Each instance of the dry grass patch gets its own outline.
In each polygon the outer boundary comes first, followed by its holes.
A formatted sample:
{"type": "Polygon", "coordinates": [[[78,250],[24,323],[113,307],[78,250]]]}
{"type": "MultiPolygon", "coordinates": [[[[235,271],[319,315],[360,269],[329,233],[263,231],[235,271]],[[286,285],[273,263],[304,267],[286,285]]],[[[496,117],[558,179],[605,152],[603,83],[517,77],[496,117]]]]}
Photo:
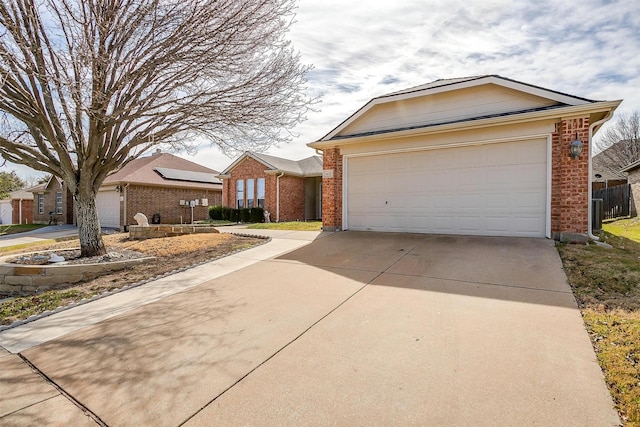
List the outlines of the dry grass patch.
{"type": "Polygon", "coordinates": [[[570,284],[582,312],[584,322],[590,336],[606,381],[615,403],[626,426],[640,427],[640,243],[623,237],[603,232],[603,240],[614,248],[607,248],[593,244],[587,245],[559,245],[558,249],[570,284]]]}
{"type": "Polygon", "coordinates": [[[586,309],[583,313],[583,317],[599,361],[605,375],[605,379],[620,412],[622,418],[627,426],[640,426],[640,384],[639,371],[640,349],[640,313],[619,310],[609,311],[601,311],[586,309]]]}

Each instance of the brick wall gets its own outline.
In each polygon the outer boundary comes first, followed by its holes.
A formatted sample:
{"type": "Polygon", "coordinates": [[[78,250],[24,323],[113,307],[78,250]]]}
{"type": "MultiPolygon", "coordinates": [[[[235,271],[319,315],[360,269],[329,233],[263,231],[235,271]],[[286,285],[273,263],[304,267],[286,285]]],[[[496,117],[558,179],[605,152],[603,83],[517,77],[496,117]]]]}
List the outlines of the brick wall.
{"type": "Polygon", "coordinates": [[[343,159],[338,148],[328,149],[323,151],[323,170],[333,170],[333,178],[323,178],[322,187],[322,215],[323,229],[331,231],[342,227],[342,165],[343,159]]]}
{"type": "Polygon", "coordinates": [[[224,179],[223,190],[226,196],[224,202],[224,206],[236,208],[237,181],[241,180],[245,181],[244,193],[245,205],[248,198],[254,199],[257,205],[257,178],[265,178],[265,210],[273,213],[272,219],[275,220],[275,176],[263,173],[268,168],[263,164],[250,157],[246,157],[230,173],[230,179],[224,179]],[[254,179],[254,194],[250,195],[247,194],[246,183],[247,179],[254,179]]]}
{"type": "MultiPolygon", "coordinates": [[[[154,214],[159,214],[162,224],[191,223],[191,208],[187,205],[182,206],[178,203],[184,199],[187,203],[191,200],[207,198],[209,206],[220,205],[222,201],[222,195],[220,191],[200,189],[187,189],[131,185],[126,189],[127,216],[124,220],[125,225],[138,224],[134,218],[138,211],[146,215],[150,223],[154,214]]],[[[204,220],[208,219],[208,206],[197,206],[193,208],[194,221],[204,220]]],[[[121,219],[124,215],[124,203],[121,203],[121,219]]]]}
{"type": "Polygon", "coordinates": [[[12,224],[29,224],[33,223],[34,219],[34,212],[33,207],[34,201],[26,199],[21,200],[17,199],[13,199],[11,202],[12,206],[12,224]],[[22,218],[19,216],[22,215],[22,218]]]}
{"type": "Polygon", "coordinates": [[[631,186],[630,214],[632,216],[638,216],[638,209],[640,206],[640,167],[629,172],[628,177],[628,181],[631,186]]]}
{"type": "MultiPolygon", "coordinates": [[[[305,192],[304,179],[300,177],[289,176],[285,175],[280,178],[280,221],[304,221],[305,217],[304,206],[305,208],[305,192]]],[[[276,211],[274,210],[271,215],[271,219],[274,220],[276,211]]]]}
{"type": "MultiPolygon", "coordinates": [[[[230,178],[224,180],[223,192],[224,196],[224,206],[236,208],[237,180],[245,181],[244,187],[245,193],[245,202],[250,197],[257,201],[257,178],[265,178],[265,210],[269,212],[271,221],[277,221],[277,174],[265,174],[266,166],[250,157],[246,157],[231,171],[230,178]],[[254,195],[247,194],[246,179],[254,179],[254,195]]],[[[280,189],[280,221],[301,221],[305,219],[304,212],[305,201],[304,196],[304,178],[284,175],[279,179],[280,189]]]]}
{"type": "Polygon", "coordinates": [[[50,212],[56,212],[56,192],[63,192],[62,205],[62,214],[54,214],[53,218],[56,224],[71,224],[75,223],[75,215],[72,196],[70,194],[67,190],[66,186],[62,186],[57,179],[52,179],[49,186],[42,194],[44,194],[44,210],[42,214],[39,213],[38,208],[38,193],[34,193],[33,208],[33,222],[38,223],[43,223],[48,224],[50,220],[50,212]]]}
{"type": "Polygon", "coordinates": [[[556,129],[552,136],[552,172],[551,217],[551,230],[554,237],[559,237],[557,233],[573,233],[586,234],[588,230],[588,187],[589,177],[588,173],[589,149],[588,139],[589,117],[564,120],[556,125],[556,129]],[[570,156],[570,145],[576,136],[576,132],[578,137],[585,144],[580,158],[574,159],[570,156]]]}

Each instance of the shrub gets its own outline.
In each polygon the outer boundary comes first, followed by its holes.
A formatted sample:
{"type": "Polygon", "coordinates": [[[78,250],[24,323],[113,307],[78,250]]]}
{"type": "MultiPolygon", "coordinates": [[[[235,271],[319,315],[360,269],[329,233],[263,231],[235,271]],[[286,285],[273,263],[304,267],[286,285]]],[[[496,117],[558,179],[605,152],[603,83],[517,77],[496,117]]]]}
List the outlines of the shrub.
{"type": "Polygon", "coordinates": [[[208,211],[209,217],[212,220],[224,220],[224,208],[221,206],[211,206],[208,211]]]}
{"type": "Polygon", "coordinates": [[[223,219],[233,222],[239,222],[240,220],[239,210],[237,209],[232,208],[228,207],[225,207],[223,211],[223,219]]]}
{"type": "Polygon", "coordinates": [[[255,207],[250,209],[250,222],[255,223],[259,223],[264,222],[264,209],[260,207],[255,207]]]}
{"type": "Polygon", "coordinates": [[[251,220],[251,213],[250,215],[251,210],[248,208],[243,208],[239,210],[240,212],[240,221],[244,223],[249,223],[251,220]]]}
{"type": "Polygon", "coordinates": [[[209,207],[209,218],[212,220],[223,220],[232,222],[255,223],[259,223],[264,222],[264,209],[259,207],[236,209],[230,207],[216,206],[209,207]]]}

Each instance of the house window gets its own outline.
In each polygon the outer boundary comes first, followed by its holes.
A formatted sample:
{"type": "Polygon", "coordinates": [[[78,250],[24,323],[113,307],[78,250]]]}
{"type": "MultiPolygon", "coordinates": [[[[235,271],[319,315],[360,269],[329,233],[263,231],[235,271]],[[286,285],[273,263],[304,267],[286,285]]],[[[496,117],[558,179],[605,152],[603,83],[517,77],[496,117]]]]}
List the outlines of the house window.
{"type": "Polygon", "coordinates": [[[237,180],[236,183],[236,190],[237,208],[240,209],[244,207],[244,181],[242,180],[237,180]]]}
{"type": "Polygon", "coordinates": [[[265,193],[265,179],[263,178],[258,178],[257,181],[257,206],[264,209],[265,193]]]}
{"type": "Polygon", "coordinates": [[[56,192],[56,214],[62,214],[63,210],[62,192],[56,192]]]}
{"type": "Polygon", "coordinates": [[[44,214],[44,194],[38,194],[38,213],[40,214],[44,214]]]}
{"type": "Polygon", "coordinates": [[[254,179],[247,179],[246,182],[247,204],[248,209],[249,208],[253,208],[254,206],[254,194],[255,196],[254,187],[254,179]]]}

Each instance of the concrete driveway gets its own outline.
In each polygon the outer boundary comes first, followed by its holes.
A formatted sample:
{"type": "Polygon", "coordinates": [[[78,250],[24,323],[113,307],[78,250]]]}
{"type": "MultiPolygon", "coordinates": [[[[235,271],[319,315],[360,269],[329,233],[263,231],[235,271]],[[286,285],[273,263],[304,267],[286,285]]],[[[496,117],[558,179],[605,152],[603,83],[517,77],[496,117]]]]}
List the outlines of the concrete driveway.
{"type": "MultiPolygon", "coordinates": [[[[294,251],[250,266],[21,352],[24,358],[58,386],[63,395],[0,417],[0,425],[53,424],[72,406],[75,423],[96,420],[110,426],[163,425],[501,425],[614,426],[620,424],[552,241],[541,239],[491,238],[343,232],[333,234],[294,251]]],[[[16,375],[25,367],[17,366],[16,375]]]]}

